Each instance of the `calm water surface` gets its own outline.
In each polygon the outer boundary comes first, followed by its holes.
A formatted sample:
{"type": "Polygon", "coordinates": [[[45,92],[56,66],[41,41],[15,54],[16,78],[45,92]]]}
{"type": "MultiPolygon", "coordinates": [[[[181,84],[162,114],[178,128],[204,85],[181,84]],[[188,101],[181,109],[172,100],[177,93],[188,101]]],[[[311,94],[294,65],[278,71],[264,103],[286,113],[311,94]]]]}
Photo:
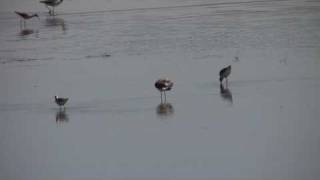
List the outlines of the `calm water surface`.
{"type": "Polygon", "coordinates": [[[18,17],[10,12],[1,12],[0,20],[0,179],[29,180],[108,178],[167,178],[204,177],[220,179],[236,179],[319,180],[320,172],[320,74],[320,2],[295,0],[242,2],[236,1],[165,1],[165,5],[157,1],[136,1],[141,3],[146,2],[162,8],[149,8],[148,4],[139,9],[117,10],[93,6],[98,11],[71,11],[73,1],[67,1],[57,8],[57,17],[48,17],[46,10],[42,5],[38,10],[41,20],[34,19],[27,22],[27,27],[20,30],[18,17]],[[173,90],[167,94],[167,104],[160,104],[160,95],[152,84],[160,77],[167,77],[175,82],[173,90]],[[232,68],[228,89],[221,89],[218,80],[219,69],[230,64],[232,68]],[[53,95],[70,97],[65,110],[60,110],[53,101],[53,95]]]}

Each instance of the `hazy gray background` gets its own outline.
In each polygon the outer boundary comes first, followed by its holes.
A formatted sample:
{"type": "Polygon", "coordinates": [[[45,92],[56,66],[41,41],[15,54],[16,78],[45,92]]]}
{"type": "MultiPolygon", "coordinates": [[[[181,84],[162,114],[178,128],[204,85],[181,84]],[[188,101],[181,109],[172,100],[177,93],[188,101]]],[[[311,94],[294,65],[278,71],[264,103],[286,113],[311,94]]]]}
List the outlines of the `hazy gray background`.
{"type": "Polygon", "coordinates": [[[0,179],[14,180],[85,179],[104,179],[115,177],[158,179],[207,177],[211,179],[233,179],[318,180],[320,176],[320,102],[320,2],[296,0],[278,1],[230,1],[182,1],[178,0],[112,1],[97,1],[67,0],[56,9],[57,17],[48,17],[47,9],[36,1],[1,1],[0,40],[0,179]],[[173,89],[168,95],[168,105],[167,114],[160,105],[160,95],[153,84],[160,77],[168,77],[175,82],[173,89]],[[218,75],[220,68],[232,64],[232,72],[229,83],[232,100],[220,94],[218,75]],[[28,21],[26,30],[19,29],[19,20],[12,10],[35,11],[40,14],[40,22],[36,19],[28,21]],[[54,95],[66,96],[70,98],[65,112],[60,112],[53,100],[54,95]],[[146,9],[128,10],[124,9],[142,7],[146,9]],[[150,6],[167,8],[145,8],[150,6]],[[124,11],[104,11],[122,9],[124,11]]]}

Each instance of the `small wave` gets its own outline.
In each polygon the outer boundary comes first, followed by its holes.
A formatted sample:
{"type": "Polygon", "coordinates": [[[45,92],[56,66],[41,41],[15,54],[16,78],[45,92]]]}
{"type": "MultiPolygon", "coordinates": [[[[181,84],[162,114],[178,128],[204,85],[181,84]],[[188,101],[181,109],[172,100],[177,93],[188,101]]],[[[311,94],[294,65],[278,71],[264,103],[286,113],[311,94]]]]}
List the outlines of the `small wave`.
{"type": "Polygon", "coordinates": [[[40,61],[44,61],[54,59],[52,58],[44,58],[40,59],[36,58],[12,58],[6,59],[0,58],[0,63],[2,64],[17,63],[15,62],[20,63],[29,62],[40,61]]]}
{"type": "Polygon", "coordinates": [[[104,53],[105,54],[97,55],[88,55],[85,57],[89,59],[94,58],[107,58],[111,56],[110,54],[104,53]]]}

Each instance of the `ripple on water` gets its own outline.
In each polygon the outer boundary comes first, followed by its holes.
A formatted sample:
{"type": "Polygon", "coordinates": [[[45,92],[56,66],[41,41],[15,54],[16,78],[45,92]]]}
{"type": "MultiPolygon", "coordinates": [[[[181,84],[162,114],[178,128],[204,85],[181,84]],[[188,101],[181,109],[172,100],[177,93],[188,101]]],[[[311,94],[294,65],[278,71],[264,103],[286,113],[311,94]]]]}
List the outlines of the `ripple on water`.
{"type": "Polygon", "coordinates": [[[42,59],[38,58],[19,58],[13,57],[11,58],[0,58],[0,63],[3,64],[18,63],[34,62],[37,61],[46,61],[54,59],[52,57],[50,58],[40,58],[42,59]]]}

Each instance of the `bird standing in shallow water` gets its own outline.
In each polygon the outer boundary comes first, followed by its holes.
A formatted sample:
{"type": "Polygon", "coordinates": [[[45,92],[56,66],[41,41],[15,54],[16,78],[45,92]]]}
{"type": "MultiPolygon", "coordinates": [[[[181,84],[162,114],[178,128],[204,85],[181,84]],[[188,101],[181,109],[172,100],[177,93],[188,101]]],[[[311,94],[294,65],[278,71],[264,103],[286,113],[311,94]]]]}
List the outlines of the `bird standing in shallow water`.
{"type": "Polygon", "coordinates": [[[65,105],[68,100],[68,98],[64,98],[56,96],[54,97],[55,99],[56,104],[60,107],[60,108],[65,105]]]}
{"type": "Polygon", "coordinates": [[[170,91],[172,89],[173,83],[173,82],[167,79],[160,79],[155,82],[155,87],[160,91],[161,95],[161,104],[162,102],[162,93],[164,93],[165,101],[163,102],[166,102],[166,91],[170,91]]]}
{"type": "Polygon", "coordinates": [[[63,0],[42,0],[39,2],[45,4],[49,11],[49,15],[55,16],[53,15],[55,15],[54,10],[54,8],[63,2],[63,0]],[[51,10],[49,7],[49,6],[53,8],[51,10]]]}
{"type": "Polygon", "coordinates": [[[26,20],[30,19],[34,17],[36,17],[40,20],[39,16],[37,15],[39,14],[33,13],[35,14],[30,14],[23,12],[13,11],[21,18],[20,21],[20,29],[22,26],[22,21],[23,19],[24,27],[26,26],[26,20]]]}
{"type": "Polygon", "coordinates": [[[219,74],[220,76],[220,80],[219,78],[220,82],[221,84],[224,78],[225,80],[226,78],[226,85],[228,85],[228,77],[231,73],[231,65],[230,65],[226,67],[221,70],[219,74]]]}

